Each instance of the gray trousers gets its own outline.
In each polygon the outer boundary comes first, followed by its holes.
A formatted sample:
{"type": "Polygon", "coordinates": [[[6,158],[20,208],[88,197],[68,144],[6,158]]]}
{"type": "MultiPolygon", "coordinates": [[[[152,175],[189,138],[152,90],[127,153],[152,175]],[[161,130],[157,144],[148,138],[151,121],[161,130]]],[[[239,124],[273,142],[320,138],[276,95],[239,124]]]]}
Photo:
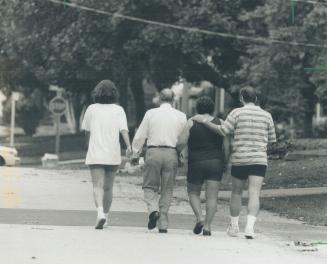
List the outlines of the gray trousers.
{"type": "Polygon", "coordinates": [[[148,211],[150,213],[154,211],[160,211],[160,218],[158,222],[159,229],[168,229],[168,213],[172,198],[173,194],[173,189],[177,172],[178,164],[178,157],[176,149],[162,148],[152,148],[147,150],[146,154],[144,171],[143,180],[144,200],[147,205],[148,211]]]}

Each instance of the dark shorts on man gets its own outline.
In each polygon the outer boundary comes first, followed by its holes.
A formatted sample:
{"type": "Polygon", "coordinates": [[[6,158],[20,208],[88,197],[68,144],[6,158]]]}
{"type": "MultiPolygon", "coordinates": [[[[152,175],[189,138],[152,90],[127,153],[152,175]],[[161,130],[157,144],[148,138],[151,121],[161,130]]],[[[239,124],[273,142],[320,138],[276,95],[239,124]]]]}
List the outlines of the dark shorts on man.
{"type": "Polygon", "coordinates": [[[201,190],[203,184],[205,180],[217,181],[221,181],[223,174],[224,165],[222,160],[220,159],[211,159],[207,160],[201,160],[194,162],[189,163],[188,166],[187,180],[188,184],[188,190],[189,192],[193,190],[193,189],[197,189],[195,191],[201,190]]]}
{"type": "Polygon", "coordinates": [[[267,166],[265,165],[246,165],[244,166],[232,166],[231,170],[231,174],[232,176],[241,180],[246,180],[250,177],[248,176],[254,176],[265,177],[267,166]]]}

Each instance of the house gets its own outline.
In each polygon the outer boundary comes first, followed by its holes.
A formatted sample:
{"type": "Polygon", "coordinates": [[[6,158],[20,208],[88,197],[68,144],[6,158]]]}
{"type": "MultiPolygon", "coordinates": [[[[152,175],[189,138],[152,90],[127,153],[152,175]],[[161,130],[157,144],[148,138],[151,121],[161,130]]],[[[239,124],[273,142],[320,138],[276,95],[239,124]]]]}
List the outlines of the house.
{"type": "Polygon", "coordinates": [[[171,89],[173,90],[176,96],[174,106],[178,109],[184,112],[188,117],[192,116],[196,114],[195,106],[197,97],[198,98],[201,96],[209,96],[214,100],[215,104],[215,114],[224,116],[230,109],[232,101],[231,96],[222,88],[218,88],[214,87],[211,83],[207,81],[203,81],[197,84],[198,85],[193,85],[189,83],[184,81],[185,82],[179,82],[173,85],[171,89]]]}
{"type": "Polygon", "coordinates": [[[317,102],[315,108],[315,113],[313,119],[313,124],[314,126],[323,124],[327,122],[327,105],[324,104],[320,102],[317,102]]]}

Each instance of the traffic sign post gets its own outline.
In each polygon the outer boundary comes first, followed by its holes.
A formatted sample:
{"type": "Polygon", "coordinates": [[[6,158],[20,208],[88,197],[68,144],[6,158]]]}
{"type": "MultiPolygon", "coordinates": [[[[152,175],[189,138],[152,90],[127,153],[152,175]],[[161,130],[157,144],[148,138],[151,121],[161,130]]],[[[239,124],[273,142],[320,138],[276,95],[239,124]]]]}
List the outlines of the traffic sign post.
{"type": "Polygon", "coordinates": [[[60,117],[64,114],[67,107],[66,101],[65,99],[61,97],[61,93],[57,93],[57,96],[52,99],[49,104],[49,108],[50,112],[54,115],[55,124],[56,128],[56,132],[55,149],[55,153],[59,158],[60,148],[60,117]]]}

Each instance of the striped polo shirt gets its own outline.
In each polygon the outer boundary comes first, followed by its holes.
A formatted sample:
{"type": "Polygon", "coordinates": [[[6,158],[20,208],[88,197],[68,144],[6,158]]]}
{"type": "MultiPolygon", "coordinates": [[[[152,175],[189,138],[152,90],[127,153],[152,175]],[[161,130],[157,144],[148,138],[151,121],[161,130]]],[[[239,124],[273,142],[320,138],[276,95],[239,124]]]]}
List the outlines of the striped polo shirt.
{"type": "Polygon", "coordinates": [[[253,104],[247,104],[243,107],[239,108],[233,110],[219,128],[218,128],[222,134],[234,134],[233,138],[232,147],[231,162],[233,166],[256,165],[267,165],[267,147],[268,143],[276,142],[276,135],[273,120],[270,113],[253,104]]]}

